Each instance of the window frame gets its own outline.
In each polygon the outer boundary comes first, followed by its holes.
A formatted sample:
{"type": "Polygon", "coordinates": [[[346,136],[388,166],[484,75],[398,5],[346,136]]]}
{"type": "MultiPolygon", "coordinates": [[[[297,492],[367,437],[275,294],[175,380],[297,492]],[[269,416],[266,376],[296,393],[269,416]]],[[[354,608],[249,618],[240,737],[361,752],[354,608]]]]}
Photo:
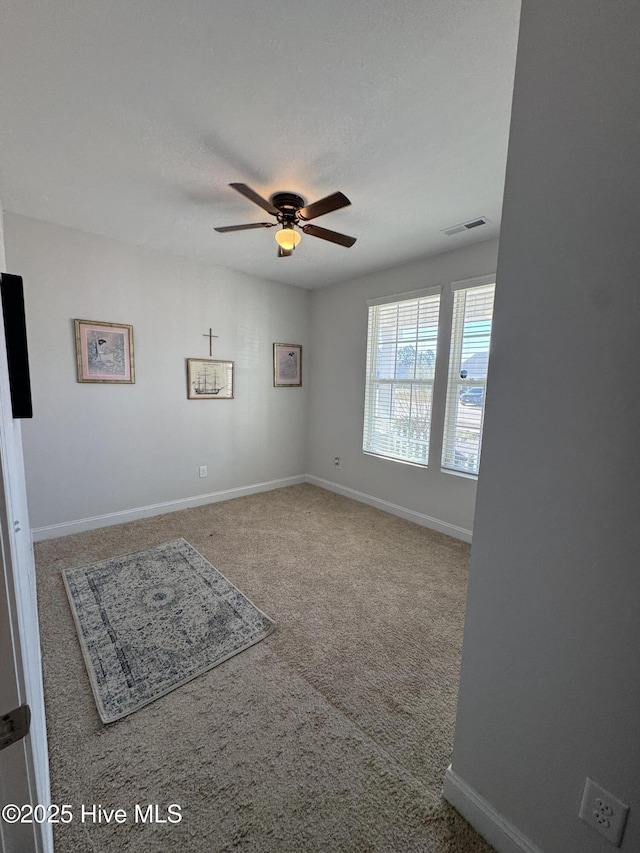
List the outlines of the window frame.
{"type": "Polygon", "coordinates": [[[450,340],[446,379],[444,418],[442,428],[441,471],[446,474],[471,479],[477,482],[479,470],[483,438],[486,401],[487,376],[481,379],[472,378],[467,387],[481,387],[485,389],[479,415],[479,427],[473,427],[479,434],[476,466],[473,471],[461,465],[455,468],[448,460],[451,443],[451,436],[455,429],[456,419],[450,408],[454,400],[458,400],[464,380],[459,377],[459,366],[464,346],[464,314],[461,327],[457,328],[456,295],[463,290],[467,292],[480,288],[493,287],[491,317],[489,331],[489,342],[487,352],[487,374],[490,361],[496,286],[496,275],[492,274],[451,282],[452,300],[450,323],[450,340]]]}
{"type": "MultiPolygon", "coordinates": [[[[433,431],[433,400],[441,325],[442,295],[442,285],[436,285],[418,290],[366,300],[367,310],[367,335],[362,450],[365,455],[424,468],[429,467],[430,447],[433,431]],[[438,297],[435,330],[435,355],[431,379],[412,378],[402,379],[395,377],[385,380],[377,376],[379,366],[378,351],[381,345],[379,333],[380,315],[376,312],[372,321],[372,310],[384,306],[400,306],[404,303],[438,297]],[[428,436],[426,443],[426,457],[424,462],[408,455],[394,455],[382,452],[374,447],[373,436],[374,436],[373,423],[375,416],[375,402],[372,396],[379,387],[387,383],[392,389],[404,385],[412,388],[417,385],[431,388],[431,399],[429,411],[428,436]],[[374,325],[376,330],[372,336],[374,325]]],[[[396,336],[393,341],[397,354],[398,336],[396,327],[396,336]]]]}

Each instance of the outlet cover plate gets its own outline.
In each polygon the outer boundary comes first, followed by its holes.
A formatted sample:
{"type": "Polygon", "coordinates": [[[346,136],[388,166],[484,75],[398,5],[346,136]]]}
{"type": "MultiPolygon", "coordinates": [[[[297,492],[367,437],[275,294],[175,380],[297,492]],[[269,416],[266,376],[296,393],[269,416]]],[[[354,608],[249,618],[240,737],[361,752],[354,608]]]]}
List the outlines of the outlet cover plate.
{"type": "Polygon", "coordinates": [[[619,848],[629,810],[629,806],[625,804],[588,777],[585,783],[582,801],[579,813],[579,817],[611,842],[615,846],[619,848]]]}

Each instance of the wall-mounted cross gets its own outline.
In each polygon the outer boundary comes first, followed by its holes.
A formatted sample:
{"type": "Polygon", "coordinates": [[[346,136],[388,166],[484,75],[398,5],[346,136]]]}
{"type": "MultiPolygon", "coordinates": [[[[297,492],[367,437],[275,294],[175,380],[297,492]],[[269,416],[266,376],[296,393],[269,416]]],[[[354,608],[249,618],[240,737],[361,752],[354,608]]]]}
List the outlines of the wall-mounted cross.
{"type": "Polygon", "coordinates": [[[220,336],[214,335],[213,336],[212,330],[210,327],[208,334],[203,334],[204,337],[208,337],[209,341],[210,357],[212,356],[212,342],[213,338],[216,338],[220,336]]]}

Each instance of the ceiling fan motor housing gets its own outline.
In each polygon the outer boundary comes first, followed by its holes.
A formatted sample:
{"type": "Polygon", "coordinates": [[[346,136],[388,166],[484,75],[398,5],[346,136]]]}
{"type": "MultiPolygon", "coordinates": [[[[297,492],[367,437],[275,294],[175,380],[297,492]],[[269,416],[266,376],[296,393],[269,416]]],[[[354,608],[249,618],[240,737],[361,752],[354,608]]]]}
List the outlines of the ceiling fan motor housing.
{"type": "Polygon", "coordinates": [[[297,211],[305,207],[305,200],[297,194],[285,192],[281,192],[273,195],[270,200],[274,207],[276,207],[280,212],[277,217],[279,222],[284,225],[289,225],[296,224],[298,220],[297,211]]]}

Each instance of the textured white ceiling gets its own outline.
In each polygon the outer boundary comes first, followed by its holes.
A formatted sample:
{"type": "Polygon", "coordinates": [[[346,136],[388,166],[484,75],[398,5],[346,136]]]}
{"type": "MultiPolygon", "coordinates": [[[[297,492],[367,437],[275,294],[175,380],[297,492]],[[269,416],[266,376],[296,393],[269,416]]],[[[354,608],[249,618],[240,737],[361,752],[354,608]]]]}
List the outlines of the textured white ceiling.
{"type": "Polygon", "coordinates": [[[0,198],[6,210],[304,287],[313,288],[498,235],[499,230],[520,0],[301,0],[237,0],[215,3],[207,0],[3,0],[0,45],[0,198]],[[353,205],[315,220],[314,224],[358,237],[350,250],[306,235],[292,257],[278,260],[272,228],[220,235],[212,227],[267,220],[270,216],[227,186],[231,182],[245,182],[265,197],[282,190],[294,190],[310,202],[340,189],[353,205]],[[447,238],[441,229],[480,216],[489,217],[490,225],[447,238]]]}

